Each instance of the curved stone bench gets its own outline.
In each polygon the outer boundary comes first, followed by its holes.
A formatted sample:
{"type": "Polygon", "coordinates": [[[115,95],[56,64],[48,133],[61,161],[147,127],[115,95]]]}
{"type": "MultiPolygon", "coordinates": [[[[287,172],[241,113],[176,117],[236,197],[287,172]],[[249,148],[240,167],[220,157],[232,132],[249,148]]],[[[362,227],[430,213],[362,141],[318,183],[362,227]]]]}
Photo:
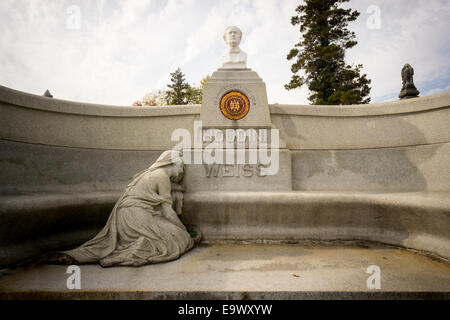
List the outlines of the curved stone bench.
{"type": "Polygon", "coordinates": [[[57,249],[69,247],[79,244],[94,236],[104,225],[115,203],[120,195],[119,193],[85,193],[65,194],[56,193],[10,195],[0,197],[0,215],[2,223],[0,225],[0,266],[7,266],[38,254],[57,249]]]}
{"type": "MultiPolygon", "coordinates": [[[[373,241],[410,248],[440,257],[446,260],[450,258],[450,192],[388,193],[320,192],[291,191],[293,192],[198,192],[185,194],[184,218],[187,222],[195,224],[200,228],[206,241],[242,240],[265,240],[288,241],[311,240],[362,240],[373,241]]],[[[118,192],[70,193],[8,195],[0,197],[0,214],[2,221],[0,228],[0,265],[7,266],[40,253],[78,245],[94,236],[105,224],[110,212],[120,195],[118,192]]]]}
{"type": "MultiPolygon", "coordinates": [[[[226,185],[220,177],[207,176],[203,166],[198,172],[187,165],[185,179],[187,191],[184,214],[187,221],[199,225],[206,240],[270,240],[295,241],[312,239],[321,240],[370,240],[422,250],[449,259],[450,166],[450,92],[440,94],[405,100],[364,105],[331,106],[269,105],[271,122],[277,128],[290,156],[284,163],[283,190],[337,190],[332,192],[321,191],[249,192],[245,190],[270,190],[275,184],[267,178],[229,177],[226,185]],[[209,192],[213,190],[236,190],[235,181],[240,179],[242,192],[209,192]]],[[[171,149],[175,144],[171,139],[174,130],[183,129],[195,136],[194,121],[200,119],[201,106],[139,107],[96,105],[47,98],[0,86],[0,163],[0,265],[7,265],[42,252],[77,245],[90,238],[103,226],[119,194],[134,174],[155,161],[163,150],[171,149]],[[17,194],[29,190],[28,194],[17,194]]]]}
{"type": "Polygon", "coordinates": [[[188,222],[197,225],[202,231],[204,240],[283,240],[287,241],[310,240],[362,240],[373,241],[410,248],[433,254],[445,259],[450,259],[450,192],[378,193],[311,191],[293,191],[291,192],[199,192],[186,194],[183,215],[188,222]]]}

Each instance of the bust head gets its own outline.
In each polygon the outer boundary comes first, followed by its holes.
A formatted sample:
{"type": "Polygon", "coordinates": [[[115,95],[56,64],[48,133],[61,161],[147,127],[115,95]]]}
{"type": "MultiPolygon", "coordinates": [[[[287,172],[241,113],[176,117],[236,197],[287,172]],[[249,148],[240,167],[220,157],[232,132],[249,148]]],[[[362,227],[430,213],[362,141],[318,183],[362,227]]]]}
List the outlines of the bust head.
{"type": "Polygon", "coordinates": [[[226,43],[229,47],[236,48],[238,47],[241,41],[242,37],[242,32],[238,27],[234,26],[230,26],[225,29],[223,36],[223,38],[226,43]]]}
{"type": "Polygon", "coordinates": [[[247,54],[238,47],[240,43],[242,38],[242,31],[238,27],[234,26],[229,26],[224,30],[223,38],[227,45],[228,49],[222,57],[222,68],[241,69],[245,69],[246,67],[247,54]]]}

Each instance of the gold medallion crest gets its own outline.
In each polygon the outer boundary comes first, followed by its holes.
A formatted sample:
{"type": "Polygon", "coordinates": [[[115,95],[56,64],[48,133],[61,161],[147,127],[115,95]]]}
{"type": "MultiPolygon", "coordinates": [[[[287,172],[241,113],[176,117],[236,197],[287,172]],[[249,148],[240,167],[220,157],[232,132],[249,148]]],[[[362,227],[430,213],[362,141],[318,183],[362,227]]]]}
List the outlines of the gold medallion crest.
{"type": "Polygon", "coordinates": [[[227,118],[233,120],[238,120],[244,118],[247,114],[249,112],[250,104],[249,100],[246,95],[238,91],[232,91],[225,94],[221,99],[220,104],[220,108],[223,115],[227,118]]]}

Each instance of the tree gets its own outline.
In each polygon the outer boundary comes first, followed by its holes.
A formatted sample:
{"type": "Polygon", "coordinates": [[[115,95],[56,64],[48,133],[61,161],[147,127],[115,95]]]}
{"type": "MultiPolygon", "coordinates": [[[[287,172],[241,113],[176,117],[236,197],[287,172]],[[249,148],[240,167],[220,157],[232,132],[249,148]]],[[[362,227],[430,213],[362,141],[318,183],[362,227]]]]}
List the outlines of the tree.
{"type": "Polygon", "coordinates": [[[203,91],[205,83],[212,77],[209,75],[207,75],[207,76],[203,78],[200,82],[200,87],[203,93],[203,91]]]}
{"type": "Polygon", "coordinates": [[[202,102],[202,98],[203,94],[204,86],[207,80],[211,78],[210,77],[209,75],[202,79],[200,83],[200,87],[196,87],[195,85],[191,86],[187,89],[187,94],[188,104],[201,104],[202,102]]]}
{"type": "Polygon", "coordinates": [[[187,104],[201,104],[202,102],[202,97],[203,93],[201,88],[193,86],[189,86],[187,90],[187,104]]]}
{"type": "Polygon", "coordinates": [[[143,97],[141,102],[143,106],[162,106],[165,104],[166,100],[165,101],[166,95],[166,91],[162,90],[158,90],[148,93],[143,97]]]}
{"type": "Polygon", "coordinates": [[[188,90],[190,86],[185,80],[185,75],[182,73],[180,68],[178,68],[172,73],[170,73],[171,77],[171,83],[166,86],[170,89],[166,93],[166,101],[168,105],[183,105],[188,103],[188,90]]]}
{"type": "Polygon", "coordinates": [[[286,56],[288,60],[296,58],[295,63],[291,65],[292,76],[290,82],[284,86],[288,90],[299,88],[306,84],[311,93],[308,98],[312,104],[351,104],[370,103],[370,85],[371,81],[366,74],[361,75],[362,64],[352,66],[345,63],[345,50],[354,47],[357,43],[355,33],[347,29],[349,22],[356,20],[360,13],[356,10],[339,8],[339,5],[350,0],[305,0],[305,4],[296,7],[297,15],[291,18],[291,24],[300,26],[299,30],[303,37],[286,56]]]}
{"type": "Polygon", "coordinates": [[[186,82],[180,68],[178,68],[175,72],[171,73],[171,84],[167,85],[171,90],[158,90],[148,93],[140,100],[134,101],[133,106],[162,106],[166,105],[189,104],[201,104],[202,100],[204,85],[210,77],[209,75],[203,78],[200,83],[200,87],[193,85],[192,86],[186,82]]]}

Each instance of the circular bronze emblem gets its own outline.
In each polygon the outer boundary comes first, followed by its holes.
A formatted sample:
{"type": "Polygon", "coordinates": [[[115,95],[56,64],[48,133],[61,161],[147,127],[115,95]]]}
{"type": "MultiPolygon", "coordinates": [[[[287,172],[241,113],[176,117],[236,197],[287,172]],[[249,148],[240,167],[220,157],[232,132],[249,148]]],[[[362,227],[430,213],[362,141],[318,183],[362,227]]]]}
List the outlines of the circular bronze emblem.
{"type": "Polygon", "coordinates": [[[246,116],[249,111],[250,105],[249,99],[242,93],[238,91],[232,91],[225,94],[222,98],[220,102],[220,108],[223,115],[227,118],[233,120],[237,120],[241,119],[246,116]]]}

